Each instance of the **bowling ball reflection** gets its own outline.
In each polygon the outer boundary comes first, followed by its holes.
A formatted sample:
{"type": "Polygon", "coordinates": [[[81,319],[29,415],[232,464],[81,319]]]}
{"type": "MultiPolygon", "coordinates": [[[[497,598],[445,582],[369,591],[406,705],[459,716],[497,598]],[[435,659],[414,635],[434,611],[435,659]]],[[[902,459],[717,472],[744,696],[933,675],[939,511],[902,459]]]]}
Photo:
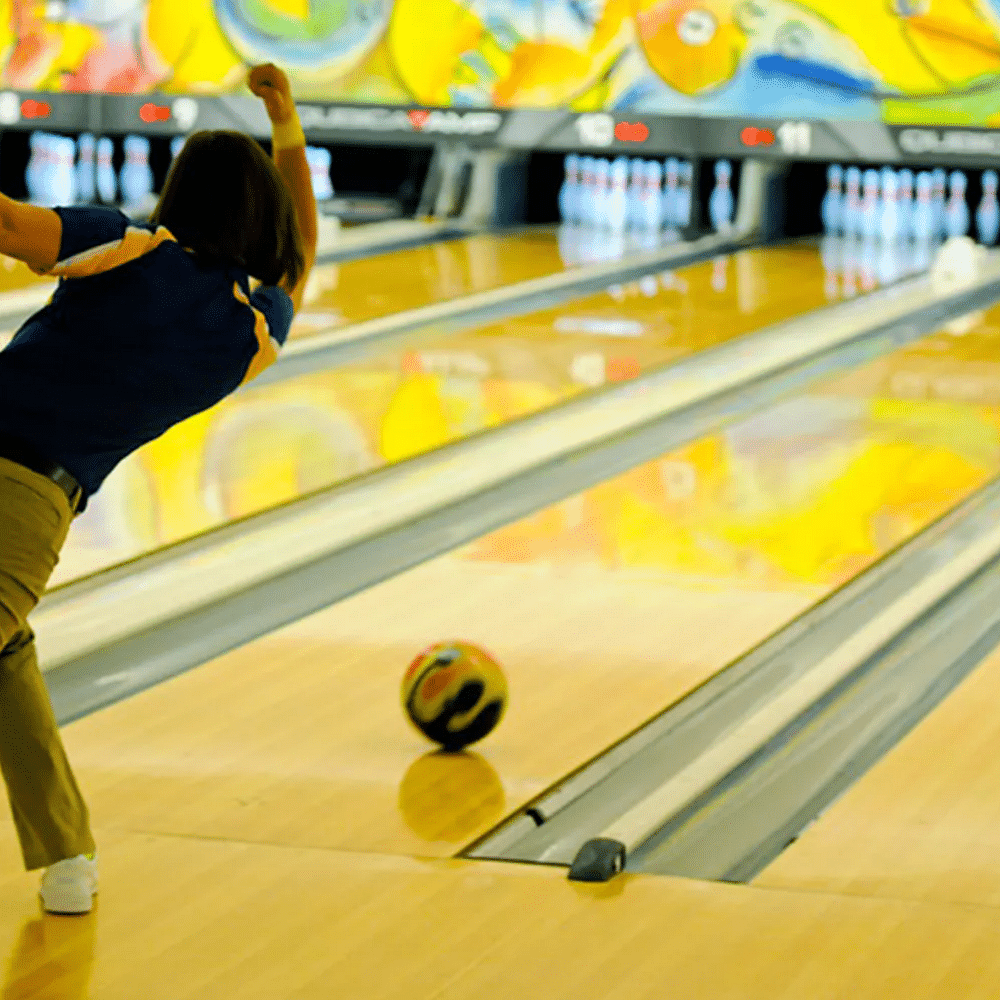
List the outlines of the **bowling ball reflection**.
{"type": "Polygon", "coordinates": [[[438,751],[419,758],[408,769],[400,785],[398,801],[400,811],[408,827],[421,839],[430,842],[462,843],[472,839],[500,821],[505,814],[506,798],[501,778],[486,760],[474,753],[449,753],[438,751]]]}

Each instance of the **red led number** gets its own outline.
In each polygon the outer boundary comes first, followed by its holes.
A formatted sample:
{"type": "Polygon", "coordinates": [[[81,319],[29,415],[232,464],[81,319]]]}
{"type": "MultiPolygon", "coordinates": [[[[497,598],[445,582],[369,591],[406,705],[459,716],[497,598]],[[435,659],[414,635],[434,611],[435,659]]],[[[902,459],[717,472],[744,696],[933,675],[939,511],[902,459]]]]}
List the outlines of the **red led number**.
{"type": "Polygon", "coordinates": [[[170,117],[170,109],[164,106],[160,106],[150,103],[146,103],[140,108],[139,115],[142,121],[149,123],[154,123],[160,121],[167,121],[170,117]]]}
{"type": "Polygon", "coordinates": [[[614,131],[615,138],[619,141],[624,142],[645,142],[648,138],[650,133],[648,127],[642,123],[635,123],[621,122],[616,125],[614,131]]]}
{"type": "Polygon", "coordinates": [[[28,119],[41,118],[48,117],[51,113],[51,107],[48,103],[38,101],[31,99],[25,99],[21,105],[21,113],[23,118],[28,119]]]}
{"type": "Polygon", "coordinates": [[[757,128],[752,126],[748,126],[741,131],[741,139],[744,145],[750,147],[758,146],[762,145],[767,146],[773,145],[776,137],[772,130],[764,128],[757,128]]]}

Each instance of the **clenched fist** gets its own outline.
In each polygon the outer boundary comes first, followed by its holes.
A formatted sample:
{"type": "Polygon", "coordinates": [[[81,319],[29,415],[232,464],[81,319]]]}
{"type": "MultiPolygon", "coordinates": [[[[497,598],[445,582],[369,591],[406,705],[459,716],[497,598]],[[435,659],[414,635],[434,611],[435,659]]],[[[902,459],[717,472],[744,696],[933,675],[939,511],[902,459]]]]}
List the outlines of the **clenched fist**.
{"type": "Polygon", "coordinates": [[[270,120],[275,124],[282,124],[290,120],[296,111],[288,78],[284,72],[272,63],[253,66],[248,75],[248,86],[252,92],[263,100],[270,120]]]}

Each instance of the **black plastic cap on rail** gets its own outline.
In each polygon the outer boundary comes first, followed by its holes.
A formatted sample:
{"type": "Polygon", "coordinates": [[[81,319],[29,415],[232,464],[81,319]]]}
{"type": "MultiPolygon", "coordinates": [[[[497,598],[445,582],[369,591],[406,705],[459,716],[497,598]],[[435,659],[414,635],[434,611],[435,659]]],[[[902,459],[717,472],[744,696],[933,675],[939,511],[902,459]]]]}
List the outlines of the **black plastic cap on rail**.
{"type": "Polygon", "coordinates": [[[581,846],[574,860],[568,876],[571,881],[592,882],[607,882],[623,871],[626,861],[626,846],[618,840],[603,838],[597,838],[588,841],[581,846]]]}

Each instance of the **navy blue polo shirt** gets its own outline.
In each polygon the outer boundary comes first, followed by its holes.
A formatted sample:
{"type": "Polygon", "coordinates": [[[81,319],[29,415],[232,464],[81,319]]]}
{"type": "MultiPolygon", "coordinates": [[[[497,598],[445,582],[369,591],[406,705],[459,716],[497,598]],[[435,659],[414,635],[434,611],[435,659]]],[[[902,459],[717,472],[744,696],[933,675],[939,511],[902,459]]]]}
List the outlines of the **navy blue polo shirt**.
{"type": "Polygon", "coordinates": [[[186,418],[210,408],[274,362],[289,333],[295,307],[284,289],[263,286],[250,293],[248,273],[237,266],[203,262],[184,249],[165,227],[136,223],[115,209],[95,207],[60,207],[62,234],[58,263],[48,273],[61,279],[50,301],[22,325],[0,355],[0,432],[19,439],[72,473],[84,491],[81,510],[115,467],[131,453],[186,418]]]}

